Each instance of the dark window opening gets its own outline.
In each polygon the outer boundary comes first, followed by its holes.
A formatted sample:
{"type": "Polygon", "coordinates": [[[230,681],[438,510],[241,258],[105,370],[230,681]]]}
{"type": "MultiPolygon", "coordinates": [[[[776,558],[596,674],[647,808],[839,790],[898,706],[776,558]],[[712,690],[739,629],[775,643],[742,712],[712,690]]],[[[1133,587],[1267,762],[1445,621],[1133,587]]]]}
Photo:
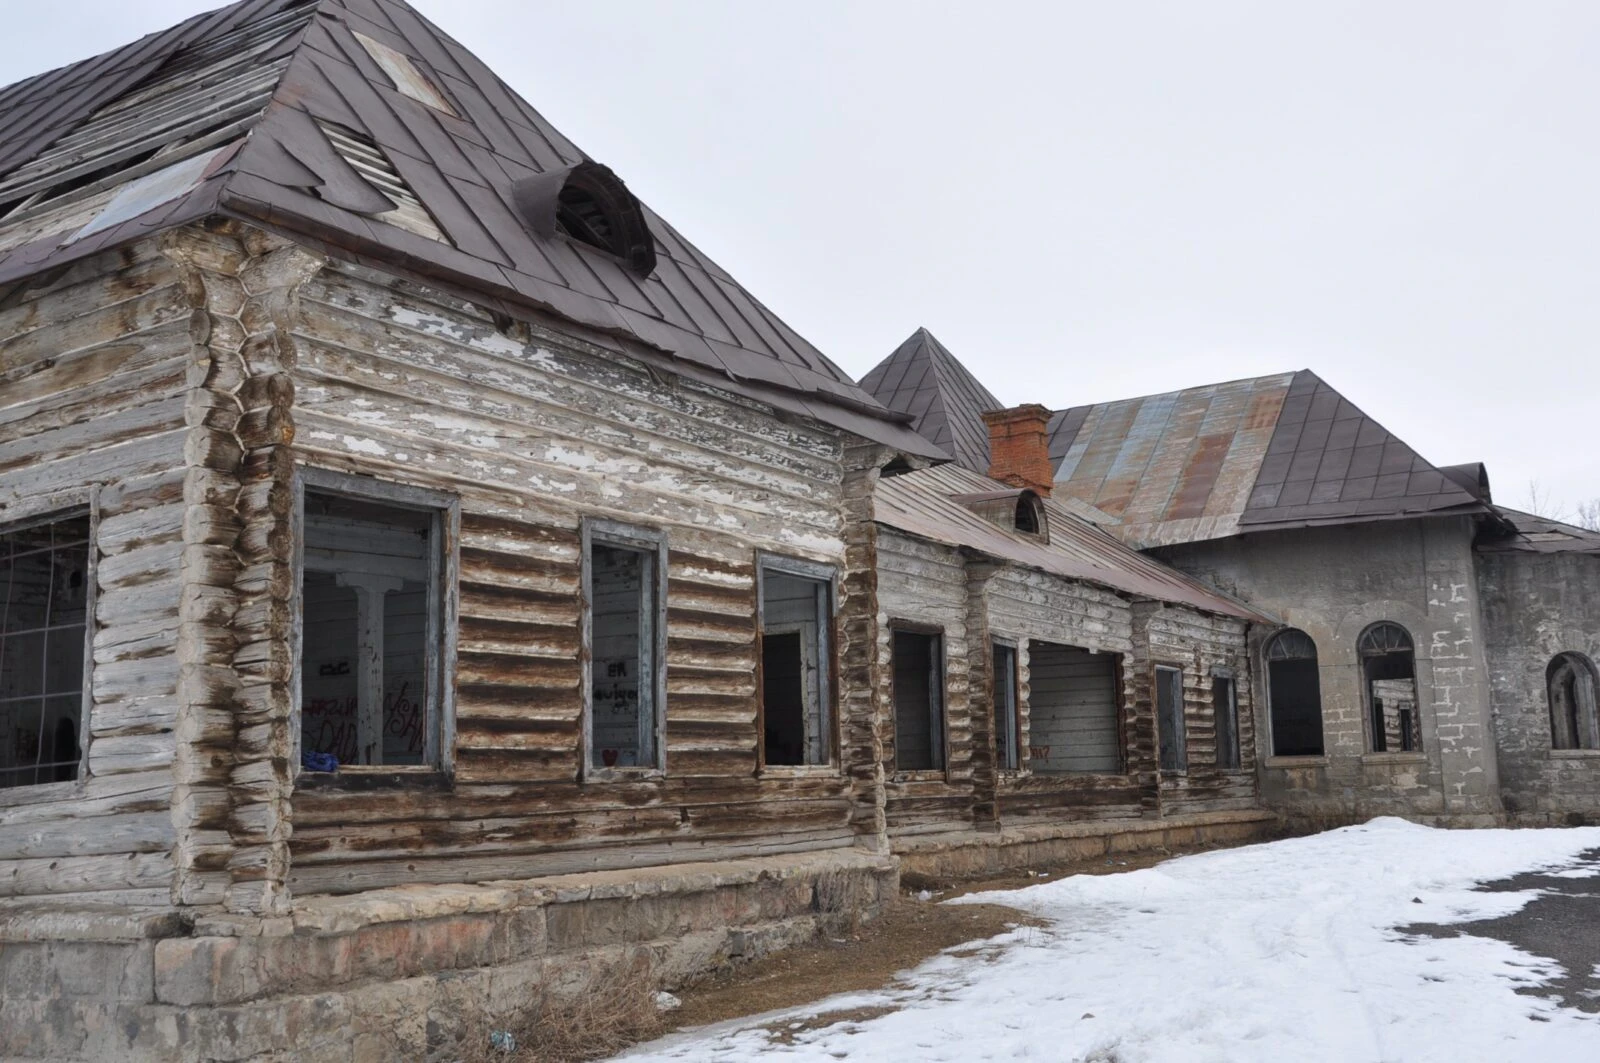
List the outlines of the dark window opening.
{"type": "Polygon", "coordinates": [[[1168,667],[1157,667],[1155,671],[1157,720],[1160,768],[1165,771],[1184,771],[1187,765],[1186,732],[1184,714],[1183,679],[1181,670],[1168,667]]]}
{"type": "Polygon", "coordinates": [[[761,584],[761,624],[763,764],[773,766],[824,765],[831,759],[830,635],[831,582],[764,567],[761,584]]]}
{"type": "Polygon", "coordinates": [[[1302,631],[1291,629],[1278,633],[1267,646],[1268,698],[1274,756],[1320,756],[1324,750],[1319,668],[1315,643],[1302,631]]]}
{"type": "Polygon", "coordinates": [[[1421,749],[1420,721],[1417,706],[1413,646],[1410,634],[1397,624],[1383,621],[1370,627],[1358,639],[1358,654],[1361,659],[1366,700],[1369,717],[1370,746],[1373,752],[1416,751],[1421,749]]]}
{"type": "Polygon", "coordinates": [[[1224,676],[1212,676],[1212,704],[1215,722],[1216,746],[1216,764],[1219,769],[1235,770],[1241,767],[1241,757],[1236,692],[1233,678],[1224,676]]]}
{"type": "Polygon", "coordinates": [[[939,635],[896,630],[892,634],[893,678],[893,698],[895,713],[895,762],[898,770],[939,770],[945,767],[942,640],[939,635]]]}
{"type": "Polygon", "coordinates": [[[1029,683],[1029,766],[1035,773],[1117,773],[1124,770],[1119,711],[1120,695],[1119,656],[1111,653],[1094,653],[1086,649],[1033,640],[1028,647],[1029,683]]]}
{"type": "Polygon", "coordinates": [[[997,643],[992,646],[993,702],[996,765],[999,770],[1016,770],[1019,765],[1018,736],[1017,651],[1013,646],[997,643]]]}
{"type": "Polygon", "coordinates": [[[884,465],[879,476],[883,478],[889,478],[909,473],[915,470],[910,462],[903,457],[897,456],[884,465]]]}
{"type": "Polygon", "coordinates": [[[86,514],[0,533],[0,789],[77,779],[79,769],[84,687],[86,626],[89,610],[89,518],[86,514]]]}
{"type": "Polygon", "coordinates": [[[338,765],[423,765],[437,756],[440,624],[440,517],[437,511],[377,502],[351,496],[308,490],[305,495],[302,587],[301,752],[332,756],[338,765]]]}
{"type": "Polygon", "coordinates": [[[1015,526],[1017,531],[1030,534],[1040,534],[1042,526],[1040,505],[1037,499],[1025,492],[1019,496],[1016,506],[1015,519],[1015,526]]]}
{"type": "Polygon", "coordinates": [[[658,766],[659,696],[659,639],[658,552],[596,541],[590,543],[588,597],[591,662],[589,710],[590,768],[654,768],[658,766]]]}
{"type": "Polygon", "coordinates": [[[1546,670],[1546,686],[1551,722],[1553,749],[1600,749],[1600,710],[1597,706],[1597,682],[1595,668],[1590,659],[1580,653],[1566,652],[1553,657],[1546,670]]]}

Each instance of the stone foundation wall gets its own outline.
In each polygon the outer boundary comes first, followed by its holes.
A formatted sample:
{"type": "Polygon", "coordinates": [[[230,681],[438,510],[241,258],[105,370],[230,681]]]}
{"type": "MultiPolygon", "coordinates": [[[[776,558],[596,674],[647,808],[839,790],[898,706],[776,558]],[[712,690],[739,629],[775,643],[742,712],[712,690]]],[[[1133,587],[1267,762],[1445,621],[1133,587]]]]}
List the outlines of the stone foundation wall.
{"type": "Polygon", "coordinates": [[[527,1008],[544,993],[576,994],[618,966],[636,967],[656,985],[670,988],[726,964],[746,961],[880,912],[897,891],[897,866],[891,857],[850,851],[482,884],[406,887],[299,900],[286,916],[203,915],[191,920],[169,912],[23,911],[0,915],[0,1058],[140,1061],[304,1061],[308,1063],[451,1059],[460,1042],[527,1008]]]}
{"type": "Polygon", "coordinates": [[[1212,812],[1152,819],[1069,823],[1005,828],[1001,830],[905,839],[894,844],[902,875],[942,881],[981,878],[1006,873],[1094,859],[1112,854],[1208,844],[1239,844],[1271,838],[1282,830],[1278,815],[1255,810],[1212,812]]]}

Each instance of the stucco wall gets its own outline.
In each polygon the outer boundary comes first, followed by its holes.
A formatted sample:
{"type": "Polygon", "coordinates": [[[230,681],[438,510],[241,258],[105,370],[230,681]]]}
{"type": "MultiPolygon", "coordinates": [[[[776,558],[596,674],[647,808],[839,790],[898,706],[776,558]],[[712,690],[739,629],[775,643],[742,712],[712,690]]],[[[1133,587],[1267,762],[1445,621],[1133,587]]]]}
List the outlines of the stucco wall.
{"type": "Polygon", "coordinates": [[[1600,819],[1600,750],[1552,750],[1550,713],[1546,690],[1546,669],[1557,653],[1576,652],[1600,661],[1600,557],[1575,553],[1557,554],[1504,552],[1480,554],[1478,560],[1491,699],[1505,808],[1515,820],[1529,823],[1600,819]]]}
{"type": "Polygon", "coordinates": [[[1302,821],[1328,823],[1388,814],[1463,824],[1489,822],[1500,813],[1496,763],[1490,736],[1485,656],[1471,542],[1473,528],[1468,518],[1434,518],[1342,527],[1269,532],[1152,551],[1166,561],[1243,597],[1309,634],[1316,643],[1321,684],[1325,756],[1274,758],[1261,650],[1273,629],[1260,627],[1254,637],[1254,695],[1263,801],[1302,821]],[[1423,745],[1420,753],[1369,753],[1357,641],[1364,628],[1384,619],[1404,626],[1413,637],[1423,745]]]}

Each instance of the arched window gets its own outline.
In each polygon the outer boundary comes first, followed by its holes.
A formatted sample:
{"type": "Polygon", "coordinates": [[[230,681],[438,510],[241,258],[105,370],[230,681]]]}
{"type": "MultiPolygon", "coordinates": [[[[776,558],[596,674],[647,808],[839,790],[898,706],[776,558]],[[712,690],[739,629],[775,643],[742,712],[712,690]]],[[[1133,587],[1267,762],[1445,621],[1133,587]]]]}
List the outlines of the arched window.
{"type": "Polygon", "coordinates": [[[1358,655],[1362,665],[1363,685],[1369,718],[1370,749],[1375,752],[1416,751],[1422,749],[1415,677],[1414,649],[1411,637],[1404,628],[1391,622],[1381,622],[1368,627],[1358,639],[1358,655]]]}
{"type": "Polygon", "coordinates": [[[1597,681],[1594,664],[1580,653],[1565,652],[1552,659],[1546,669],[1547,693],[1551,721],[1552,749],[1600,749],[1600,712],[1597,708],[1597,681]]]}
{"type": "Polygon", "coordinates": [[[1271,723],[1273,755],[1278,756],[1320,755],[1324,752],[1319,670],[1315,644],[1307,634],[1297,629],[1287,629],[1274,636],[1267,646],[1268,695],[1271,723]]]}

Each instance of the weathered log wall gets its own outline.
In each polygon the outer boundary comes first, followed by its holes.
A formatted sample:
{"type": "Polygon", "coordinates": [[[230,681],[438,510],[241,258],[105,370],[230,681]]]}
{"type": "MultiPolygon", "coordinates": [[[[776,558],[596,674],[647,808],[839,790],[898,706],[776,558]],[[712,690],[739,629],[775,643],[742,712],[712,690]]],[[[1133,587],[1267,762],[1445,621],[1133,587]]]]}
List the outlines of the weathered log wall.
{"type": "Polygon", "coordinates": [[[183,479],[186,397],[193,373],[191,326],[194,295],[150,240],[0,292],[0,525],[93,503],[99,518],[94,522],[92,664],[88,670],[91,704],[84,728],[87,773],[75,781],[0,790],[0,897],[56,896],[110,902],[165,903],[170,892],[174,830],[170,807],[179,667],[175,644],[179,612],[184,516],[183,479]]]}
{"type": "Polygon", "coordinates": [[[1133,644],[1133,612],[1127,600],[1112,591],[1019,567],[1002,568],[989,583],[986,595],[990,629],[994,635],[1015,639],[1018,645],[1019,725],[1019,771],[999,775],[999,801],[1001,820],[1008,825],[1025,825],[1029,818],[1062,813],[1069,808],[1073,820],[1135,816],[1154,800],[1146,763],[1153,755],[1145,728],[1140,726],[1127,682],[1123,682],[1120,725],[1125,771],[1120,773],[1043,773],[1032,770],[1029,760],[1031,691],[1029,641],[1037,640],[1117,655],[1125,680],[1133,644]]]}
{"type": "Polygon", "coordinates": [[[968,636],[968,597],[965,559],[956,548],[922,540],[887,529],[880,529],[877,558],[880,627],[877,653],[884,662],[892,661],[892,628],[896,623],[940,631],[945,659],[945,768],[938,771],[900,771],[896,767],[893,706],[886,699],[883,756],[887,825],[891,836],[965,829],[973,826],[977,796],[974,780],[974,716],[968,682],[972,651],[968,636]]]}
{"type": "MultiPolygon", "coordinates": [[[[757,549],[841,566],[841,690],[867,684],[869,658],[858,650],[869,591],[844,561],[845,478],[866,476],[851,496],[869,494],[871,473],[848,469],[838,433],[781,420],[764,408],[685,381],[660,380],[635,362],[557,334],[497,321],[471,306],[360,268],[330,266],[302,287],[294,343],[294,459],[305,465],[428,488],[460,497],[461,515],[453,786],[302,787],[295,793],[290,884],[298,892],[345,891],[395,883],[484,879],[848,845],[874,824],[870,779],[850,780],[838,766],[757,774],[755,564],[757,549]],[[580,521],[597,516],[665,532],[668,544],[666,773],[661,779],[580,783],[580,521]]],[[[844,746],[870,748],[873,735],[846,703],[844,746]]],[[[856,568],[871,558],[870,543],[852,554],[856,568]]]]}
{"type": "MultiPolygon", "coordinates": [[[[1126,685],[1137,717],[1154,722],[1154,669],[1158,664],[1180,667],[1183,678],[1184,725],[1187,768],[1181,772],[1160,772],[1160,810],[1166,815],[1258,808],[1259,800],[1254,764],[1255,744],[1246,626],[1243,621],[1209,615],[1181,606],[1142,602],[1135,605],[1135,643],[1133,661],[1126,685]],[[1212,703],[1212,679],[1219,674],[1233,678],[1237,708],[1241,769],[1223,769],[1218,765],[1215,714],[1212,703]]],[[[1140,728],[1141,757],[1148,756],[1147,770],[1157,769],[1153,726],[1147,738],[1140,728]]]]}

